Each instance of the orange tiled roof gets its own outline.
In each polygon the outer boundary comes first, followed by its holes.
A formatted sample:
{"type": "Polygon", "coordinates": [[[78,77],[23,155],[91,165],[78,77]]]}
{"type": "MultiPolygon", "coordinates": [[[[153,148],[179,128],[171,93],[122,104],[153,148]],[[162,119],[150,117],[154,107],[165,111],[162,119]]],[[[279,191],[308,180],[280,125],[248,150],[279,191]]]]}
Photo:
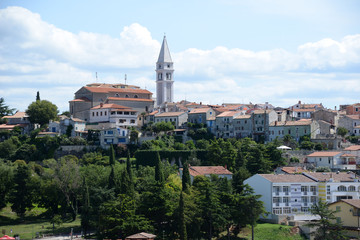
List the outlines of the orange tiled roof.
{"type": "Polygon", "coordinates": [[[204,108],[197,108],[192,110],[189,114],[204,113],[208,112],[208,111],[211,109],[206,107],[204,108]]]}
{"type": "Polygon", "coordinates": [[[148,114],[150,116],[157,114],[159,111],[157,110],[155,111],[154,111],[148,114]]]}
{"type": "Polygon", "coordinates": [[[132,108],[123,106],[116,104],[105,104],[101,105],[102,104],[98,105],[90,109],[121,109],[132,110],[132,108]]]}
{"type": "Polygon", "coordinates": [[[189,166],[189,171],[190,175],[194,176],[205,175],[215,174],[218,175],[232,175],[232,172],[231,172],[224,167],[222,166],[189,166]]]}
{"type": "Polygon", "coordinates": [[[237,119],[247,119],[251,118],[251,115],[247,115],[249,114],[245,115],[240,115],[234,118],[237,119]]]}
{"type": "Polygon", "coordinates": [[[307,157],[331,157],[335,156],[339,154],[341,154],[341,152],[323,152],[319,151],[321,152],[315,152],[311,154],[307,155],[307,157]]]}
{"type": "Polygon", "coordinates": [[[360,145],[354,145],[349,147],[348,147],[343,150],[347,151],[359,151],[360,149],[360,145]]]}
{"type": "Polygon", "coordinates": [[[357,157],[355,155],[351,154],[345,154],[341,155],[341,157],[357,157]]]}
{"type": "Polygon", "coordinates": [[[307,172],[309,172],[301,167],[283,167],[280,169],[284,172],[291,174],[296,173],[307,172]]]}
{"type": "Polygon", "coordinates": [[[360,209],[360,199],[342,199],[340,200],[356,208],[360,209]]]}
{"type": "Polygon", "coordinates": [[[27,117],[29,116],[25,113],[27,112],[21,112],[20,111],[16,112],[14,115],[8,116],[4,116],[3,118],[9,119],[16,118],[20,118],[27,117]]]}
{"type": "Polygon", "coordinates": [[[232,117],[240,112],[232,111],[227,111],[225,112],[224,112],[218,115],[217,117],[232,117]]]}
{"type": "Polygon", "coordinates": [[[90,102],[90,100],[89,99],[85,97],[83,97],[69,101],[70,102],[90,102]]]}

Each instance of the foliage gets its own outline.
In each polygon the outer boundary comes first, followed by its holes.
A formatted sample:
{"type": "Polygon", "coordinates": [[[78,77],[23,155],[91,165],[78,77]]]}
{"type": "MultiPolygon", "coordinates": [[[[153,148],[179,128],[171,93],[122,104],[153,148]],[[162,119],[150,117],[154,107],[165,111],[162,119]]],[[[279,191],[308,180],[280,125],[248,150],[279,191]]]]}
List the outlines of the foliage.
{"type": "Polygon", "coordinates": [[[189,166],[187,162],[185,162],[183,167],[182,178],[182,189],[183,191],[187,191],[191,185],[191,180],[189,170],[189,166]]]}
{"type": "Polygon", "coordinates": [[[314,149],[315,145],[313,142],[309,141],[303,141],[302,143],[301,141],[300,148],[303,149],[310,150],[314,149]]]}
{"type": "Polygon", "coordinates": [[[0,118],[4,117],[5,116],[13,115],[13,112],[16,110],[12,108],[11,108],[5,104],[5,101],[3,97],[1,97],[0,100],[0,118]]]}
{"type": "Polygon", "coordinates": [[[336,218],[334,214],[336,212],[329,209],[327,203],[320,200],[318,203],[313,205],[310,211],[313,215],[317,215],[320,217],[320,221],[314,222],[307,224],[307,226],[316,228],[316,231],[311,234],[315,236],[315,240],[321,240],[319,239],[328,240],[340,240],[345,239],[344,232],[342,228],[342,225],[336,222],[336,218]]]}
{"type": "Polygon", "coordinates": [[[42,126],[50,122],[48,121],[50,120],[54,120],[57,118],[58,110],[57,106],[46,100],[40,100],[31,103],[26,111],[29,117],[30,122],[33,123],[37,123],[41,125],[42,126]]]}
{"type": "Polygon", "coordinates": [[[8,164],[7,164],[2,161],[0,161],[0,210],[6,206],[6,200],[8,197],[13,185],[13,181],[14,173],[13,167],[12,167],[8,164]]]}
{"type": "Polygon", "coordinates": [[[345,128],[343,127],[338,127],[337,130],[337,134],[344,138],[346,134],[348,134],[349,131],[345,128]]]}
{"type": "Polygon", "coordinates": [[[74,128],[72,124],[69,124],[66,129],[66,135],[69,139],[72,135],[72,132],[74,128]]]}
{"type": "Polygon", "coordinates": [[[329,167],[321,166],[322,167],[317,167],[316,170],[316,172],[331,172],[331,169],[329,167]]]}
{"type": "Polygon", "coordinates": [[[298,163],[301,161],[296,157],[293,156],[290,158],[290,162],[293,163],[298,163]]]}

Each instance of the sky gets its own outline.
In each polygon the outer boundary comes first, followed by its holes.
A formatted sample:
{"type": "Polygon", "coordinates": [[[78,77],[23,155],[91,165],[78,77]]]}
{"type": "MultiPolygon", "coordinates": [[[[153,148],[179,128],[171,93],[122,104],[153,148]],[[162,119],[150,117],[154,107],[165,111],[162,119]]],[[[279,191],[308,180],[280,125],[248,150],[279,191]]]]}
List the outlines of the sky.
{"type": "Polygon", "coordinates": [[[60,112],[68,111],[70,100],[74,99],[74,93],[86,84],[97,82],[112,83],[124,83],[127,74],[127,84],[136,85],[155,93],[155,66],[165,34],[174,64],[174,101],[185,100],[209,104],[236,103],[270,103],[275,106],[288,107],[300,101],[304,103],[322,103],[325,107],[333,109],[342,104],[352,104],[360,101],[360,1],[356,0],[201,0],[185,1],[136,0],[132,1],[114,0],[21,0],[0,0],[0,95],[11,108],[23,111],[35,100],[39,90],[41,99],[48,100],[57,105],[60,112]]]}

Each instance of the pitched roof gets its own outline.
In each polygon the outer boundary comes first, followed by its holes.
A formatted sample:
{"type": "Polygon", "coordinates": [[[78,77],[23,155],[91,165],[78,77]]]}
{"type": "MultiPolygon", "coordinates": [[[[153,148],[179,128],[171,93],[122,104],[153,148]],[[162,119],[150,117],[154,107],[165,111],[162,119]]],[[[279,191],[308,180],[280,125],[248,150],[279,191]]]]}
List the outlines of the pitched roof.
{"type": "Polygon", "coordinates": [[[360,210],[360,199],[342,199],[340,200],[356,208],[359,208],[360,210]]]}
{"type": "Polygon", "coordinates": [[[89,91],[95,93],[111,93],[109,92],[117,93],[137,93],[142,94],[140,93],[147,94],[152,94],[150,91],[142,89],[123,88],[105,87],[89,87],[85,86],[84,88],[89,91]]]}
{"type": "Polygon", "coordinates": [[[247,119],[251,118],[251,115],[247,115],[249,114],[245,115],[240,115],[234,118],[235,119],[247,119]]]}
{"type": "Polygon", "coordinates": [[[154,116],[156,117],[175,117],[179,116],[183,114],[187,114],[184,112],[163,112],[165,113],[161,113],[157,115],[154,116]]]}
{"type": "Polygon", "coordinates": [[[334,182],[354,182],[354,178],[359,178],[353,173],[337,172],[339,173],[331,172],[311,172],[307,173],[304,173],[302,174],[310,177],[316,181],[328,181],[332,178],[334,182]]]}
{"type": "Polygon", "coordinates": [[[155,101],[151,99],[139,98],[128,98],[112,97],[108,97],[107,100],[118,101],[135,101],[148,102],[152,102],[155,101]]]}
{"type": "Polygon", "coordinates": [[[317,109],[307,108],[305,109],[294,109],[291,111],[296,112],[315,112],[316,110],[317,109]]]}
{"type": "Polygon", "coordinates": [[[77,122],[86,122],[84,120],[77,118],[71,118],[72,121],[77,122]]]}
{"type": "Polygon", "coordinates": [[[271,174],[257,174],[268,180],[271,182],[277,183],[288,182],[314,182],[314,180],[303,175],[295,174],[296,175],[286,174],[277,174],[279,175],[271,174]]]}
{"type": "Polygon", "coordinates": [[[252,113],[257,114],[262,114],[266,113],[267,114],[271,112],[271,111],[275,111],[271,109],[264,110],[262,109],[256,109],[252,111],[254,112],[252,113]]]}
{"type": "Polygon", "coordinates": [[[332,157],[342,153],[343,152],[329,152],[321,151],[319,152],[315,152],[311,154],[307,155],[307,157],[332,157]]]}
{"type": "Polygon", "coordinates": [[[355,155],[351,154],[345,154],[341,155],[341,157],[357,157],[355,155]]]}
{"type": "Polygon", "coordinates": [[[351,119],[356,120],[360,119],[360,115],[344,115],[347,117],[351,119]]]}
{"type": "Polygon", "coordinates": [[[156,114],[160,111],[156,110],[152,112],[147,115],[151,116],[156,114]]]}
{"type": "Polygon", "coordinates": [[[269,126],[302,126],[311,125],[312,121],[313,120],[303,119],[302,120],[294,121],[290,121],[280,122],[276,121],[269,124],[269,126]]]}
{"type": "Polygon", "coordinates": [[[232,175],[232,172],[231,172],[224,167],[222,166],[189,166],[189,171],[190,175],[194,176],[205,175],[215,174],[218,175],[232,175]]]}
{"type": "Polygon", "coordinates": [[[289,173],[287,174],[299,173],[304,172],[308,172],[307,170],[301,167],[283,167],[280,169],[284,172],[289,173]]]}
{"type": "Polygon", "coordinates": [[[27,112],[21,112],[20,111],[16,112],[14,115],[8,116],[4,116],[3,118],[9,119],[16,118],[20,118],[27,117],[29,116],[25,113],[27,112]]]}
{"type": "Polygon", "coordinates": [[[69,101],[70,102],[90,102],[90,100],[89,99],[85,97],[83,97],[69,101]]]}
{"type": "Polygon", "coordinates": [[[166,39],[166,36],[164,36],[161,48],[158,59],[157,63],[158,61],[158,63],[167,62],[172,62],[171,56],[170,53],[166,39]]]}
{"type": "Polygon", "coordinates": [[[348,147],[343,150],[347,151],[359,151],[360,149],[360,145],[354,145],[349,147],[348,147]]]}
{"type": "Polygon", "coordinates": [[[98,105],[90,109],[123,109],[129,111],[133,110],[131,109],[133,108],[123,106],[116,104],[102,104],[98,105]]]}
{"type": "Polygon", "coordinates": [[[239,114],[239,112],[233,111],[225,111],[227,112],[223,112],[217,116],[215,117],[232,117],[237,114],[239,114]]]}
{"type": "Polygon", "coordinates": [[[138,233],[127,237],[124,239],[152,239],[156,238],[156,235],[148,233],[142,232],[140,233],[138,233]]]}
{"type": "Polygon", "coordinates": [[[198,108],[194,109],[190,112],[188,113],[190,114],[205,113],[206,113],[212,108],[198,108]]]}

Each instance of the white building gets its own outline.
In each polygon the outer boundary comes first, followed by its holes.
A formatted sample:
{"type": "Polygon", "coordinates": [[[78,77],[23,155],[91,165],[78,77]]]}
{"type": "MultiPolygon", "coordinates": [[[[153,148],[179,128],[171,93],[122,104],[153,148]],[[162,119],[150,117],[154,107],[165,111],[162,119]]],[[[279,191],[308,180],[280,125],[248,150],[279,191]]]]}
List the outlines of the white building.
{"type": "Polygon", "coordinates": [[[99,105],[94,107],[90,109],[90,123],[98,123],[107,122],[114,123],[116,127],[137,126],[137,118],[138,112],[129,107],[122,106],[115,104],[101,104],[99,105]]]}
{"type": "Polygon", "coordinates": [[[342,172],[334,173],[329,172],[325,173],[313,173],[303,172],[302,175],[298,174],[281,174],[277,175],[271,174],[257,174],[244,181],[245,184],[249,184],[254,190],[255,194],[261,195],[260,200],[264,202],[265,210],[271,214],[266,217],[276,222],[280,222],[288,216],[296,220],[304,219],[310,219],[315,216],[309,215],[309,208],[320,199],[330,203],[344,199],[359,199],[360,195],[360,181],[358,176],[350,172],[346,173],[342,172]]]}
{"type": "Polygon", "coordinates": [[[184,112],[165,112],[163,113],[162,113],[155,115],[154,120],[155,118],[155,123],[162,122],[172,122],[176,128],[178,128],[188,120],[188,113],[184,112]]]}
{"type": "Polygon", "coordinates": [[[356,168],[356,156],[351,154],[347,154],[340,152],[329,152],[321,151],[319,152],[315,152],[311,154],[307,155],[307,162],[310,163],[314,164],[315,167],[327,167],[333,170],[355,170],[356,168]]]}
{"type": "Polygon", "coordinates": [[[156,102],[158,107],[166,102],[173,102],[174,97],[173,96],[173,73],[174,71],[173,64],[168,46],[166,40],[166,36],[164,36],[162,45],[156,66],[156,102]]]}
{"type": "Polygon", "coordinates": [[[125,128],[117,127],[113,127],[115,128],[111,128],[105,129],[100,131],[100,138],[99,136],[100,141],[100,145],[104,148],[106,148],[110,146],[110,144],[127,144],[129,141],[129,132],[131,131],[125,128]]]}

